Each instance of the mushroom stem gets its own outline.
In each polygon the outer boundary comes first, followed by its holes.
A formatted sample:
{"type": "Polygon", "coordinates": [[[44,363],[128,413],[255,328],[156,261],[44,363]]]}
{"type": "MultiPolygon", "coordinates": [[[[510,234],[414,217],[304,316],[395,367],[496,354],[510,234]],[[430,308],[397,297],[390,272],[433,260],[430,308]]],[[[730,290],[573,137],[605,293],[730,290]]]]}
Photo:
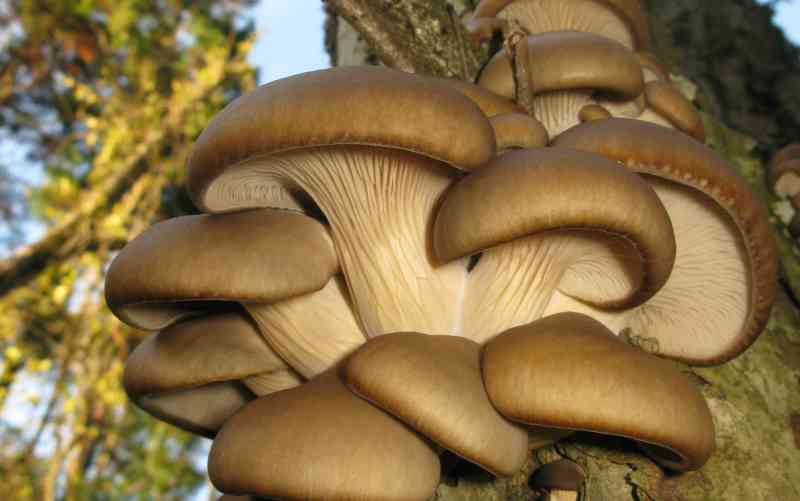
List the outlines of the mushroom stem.
{"type": "Polygon", "coordinates": [[[485,342],[509,328],[528,323],[541,317],[557,289],[589,289],[589,283],[599,299],[624,297],[636,290],[640,283],[642,273],[637,269],[639,259],[622,239],[597,241],[590,231],[575,231],[529,237],[487,250],[469,276],[464,312],[463,335],[480,343],[485,342]],[[603,270],[618,269],[622,266],[629,273],[609,279],[596,280],[603,270]]]}
{"type": "Polygon", "coordinates": [[[346,286],[341,276],[333,278],[322,290],[270,304],[258,303],[245,303],[245,307],[256,322],[262,335],[273,350],[294,369],[305,377],[310,378],[326,370],[365,342],[365,338],[359,327],[347,295],[346,286]]]}
{"type": "Polygon", "coordinates": [[[434,262],[429,237],[435,208],[441,195],[454,179],[455,174],[449,172],[441,162],[405,151],[361,146],[332,146],[286,153],[263,164],[255,164],[245,171],[247,176],[278,176],[298,185],[314,199],[331,225],[332,234],[358,315],[368,336],[399,331],[414,331],[435,334],[452,334],[457,330],[458,304],[467,274],[464,260],[439,266],[434,262]]]}

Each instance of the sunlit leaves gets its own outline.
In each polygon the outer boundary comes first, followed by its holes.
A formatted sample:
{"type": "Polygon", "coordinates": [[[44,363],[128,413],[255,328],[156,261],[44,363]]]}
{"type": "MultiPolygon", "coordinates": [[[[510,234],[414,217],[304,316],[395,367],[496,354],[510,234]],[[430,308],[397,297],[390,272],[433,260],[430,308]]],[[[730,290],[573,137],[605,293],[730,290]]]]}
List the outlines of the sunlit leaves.
{"type": "Polygon", "coordinates": [[[213,115],[232,98],[254,86],[254,71],[244,60],[253,40],[250,26],[234,17],[249,0],[179,2],[175,0],[19,0],[13,3],[20,30],[0,59],[0,128],[31,150],[31,158],[43,166],[44,180],[28,194],[33,212],[52,226],[77,219],[63,244],[50,250],[56,258],[37,268],[35,279],[0,299],[0,471],[4,489],[15,499],[47,499],[52,494],[70,499],[184,499],[203,482],[193,458],[203,442],[155,420],[130,406],[120,383],[126,355],[143,336],[113,318],[104,306],[102,283],[108,260],[129,238],[163,216],[192,210],[182,189],[185,160],[189,147],[213,115]],[[22,402],[31,414],[21,421],[3,402],[22,402]]]}

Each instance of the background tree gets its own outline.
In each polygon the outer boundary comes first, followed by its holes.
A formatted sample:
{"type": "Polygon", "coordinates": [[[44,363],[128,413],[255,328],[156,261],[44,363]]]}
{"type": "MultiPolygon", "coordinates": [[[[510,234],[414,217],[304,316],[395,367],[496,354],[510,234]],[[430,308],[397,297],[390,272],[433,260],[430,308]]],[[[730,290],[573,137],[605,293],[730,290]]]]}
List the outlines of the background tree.
{"type": "Polygon", "coordinates": [[[189,147],[213,114],[236,95],[253,87],[256,75],[245,59],[252,41],[252,26],[239,16],[247,1],[113,0],[19,0],[8,3],[0,21],[7,40],[0,56],[0,132],[2,139],[27,152],[31,165],[44,165],[43,181],[25,195],[9,179],[21,169],[5,165],[0,176],[0,218],[17,233],[4,232],[6,237],[20,234],[19,219],[26,209],[46,222],[48,229],[39,241],[19,249],[0,264],[0,352],[4,353],[0,374],[0,408],[5,418],[27,412],[20,428],[8,424],[20,419],[3,420],[0,472],[4,496],[15,499],[182,499],[205,481],[192,453],[203,445],[199,440],[149,418],[129,405],[120,384],[124,358],[141,335],[114,320],[104,306],[102,287],[107,261],[126,241],[158,219],[193,210],[181,190],[184,158],[189,147]],[[7,400],[13,385],[16,399],[7,400]]]}
{"type": "MultiPolygon", "coordinates": [[[[103,271],[114,252],[155,220],[193,211],[183,190],[183,163],[190,145],[215,112],[236,95],[254,86],[254,71],[245,61],[253,30],[239,15],[248,1],[114,0],[13,0],[0,13],[1,32],[9,34],[0,57],[0,139],[11,139],[46,169],[39,187],[26,192],[17,182],[18,172],[0,164],[0,215],[12,240],[24,230],[18,222],[29,211],[48,223],[42,239],[21,248],[0,263],[0,404],[4,417],[32,409],[25,426],[15,427],[3,419],[0,437],[0,478],[13,499],[58,499],[183,498],[203,481],[192,454],[202,444],[166,425],[157,423],[129,406],[120,386],[122,363],[141,335],[114,320],[103,306],[103,271]]],[[[449,469],[438,499],[535,499],[526,479],[539,463],[565,456],[582,464],[588,472],[587,497],[592,500],[800,499],[800,323],[796,307],[800,291],[798,251],[776,218],[776,233],[783,251],[783,290],[766,333],[743,357],[716,369],[684,369],[700,382],[716,417],[720,450],[702,471],[672,478],[621,441],[580,436],[534,454],[523,472],[509,480],[494,481],[459,464],[449,469]]],[[[776,148],[800,137],[800,54],[771,23],[771,9],[752,0],[649,0],[657,53],[665,60],[684,90],[698,89],[696,101],[705,113],[710,145],[728,157],[765,198],[762,164],[776,148]]],[[[328,0],[327,46],[334,64],[381,63],[408,71],[473,79],[498,44],[476,45],[466,37],[460,21],[474,5],[474,0],[328,0]]]]}

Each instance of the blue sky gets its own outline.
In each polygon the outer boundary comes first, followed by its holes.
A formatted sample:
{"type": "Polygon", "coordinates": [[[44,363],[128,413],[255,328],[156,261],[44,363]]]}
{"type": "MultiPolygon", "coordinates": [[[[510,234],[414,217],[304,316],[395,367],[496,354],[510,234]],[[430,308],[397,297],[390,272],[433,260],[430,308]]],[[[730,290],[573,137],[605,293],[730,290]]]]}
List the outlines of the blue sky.
{"type": "MultiPolygon", "coordinates": [[[[322,27],[324,18],[321,0],[263,0],[251,11],[256,23],[259,37],[250,57],[250,62],[261,68],[260,83],[264,83],[298,73],[328,67],[328,59],[324,52],[322,27]]],[[[779,3],[776,9],[776,23],[783,27],[789,38],[800,45],[800,0],[790,0],[779,3]]]]}
{"type": "Polygon", "coordinates": [[[775,22],[784,29],[789,39],[796,44],[800,44],[800,0],[782,1],[776,8],[775,22]]]}

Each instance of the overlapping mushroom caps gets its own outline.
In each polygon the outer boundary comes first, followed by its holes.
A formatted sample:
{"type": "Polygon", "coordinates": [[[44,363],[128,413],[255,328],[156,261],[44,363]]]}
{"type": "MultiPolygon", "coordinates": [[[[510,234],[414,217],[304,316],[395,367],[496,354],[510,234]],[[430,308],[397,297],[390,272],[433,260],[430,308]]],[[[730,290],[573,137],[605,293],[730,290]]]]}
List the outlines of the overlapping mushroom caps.
{"type": "Polygon", "coordinates": [[[436,254],[444,262],[484,252],[467,280],[460,334],[478,342],[484,342],[508,328],[524,324],[541,317],[556,292],[606,308],[620,308],[638,305],[649,299],[668,280],[675,254],[675,240],[668,215],[655,193],[643,179],[601,156],[560,148],[514,151],[496,158],[455,185],[447,194],[438,213],[433,237],[436,254]]]}
{"type": "MultiPolygon", "coordinates": [[[[259,88],[223,109],[198,139],[189,160],[189,190],[199,208],[214,213],[155,224],[120,253],[108,272],[107,297],[111,309],[127,323],[159,332],[140,345],[126,367],[126,390],[151,414],[209,437],[218,432],[208,465],[214,484],[228,494],[300,499],[426,499],[434,493],[441,467],[429,440],[497,475],[512,475],[525,462],[529,436],[537,446],[577,429],[631,437],[662,466],[680,470],[700,467],[713,449],[713,426],[702,396],[671,364],[625,344],[597,322],[577,313],[548,316],[563,311],[585,312],[615,331],[658,339],[661,354],[697,363],[721,362],[744,349],[764,326],[775,278],[774,250],[757,248],[756,242],[769,237],[763,211],[722,160],[688,136],[656,125],[605,117],[620,110],[584,91],[582,106],[571,106],[571,120],[559,122],[552,130],[587,121],[555,138],[555,147],[543,148],[551,138],[539,120],[526,114],[511,99],[470,83],[422,77],[381,68],[342,68],[303,74],[259,88]],[[718,263],[703,262],[707,254],[720,254],[718,263]]],[[[537,64],[551,56],[552,68],[533,65],[533,84],[548,90],[558,79],[572,81],[565,89],[599,88],[618,92],[632,103],[643,89],[645,77],[657,82],[657,70],[642,73],[643,58],[618,43],[594,34],[566,32],[533,35],[523,46],[536,52],[537,64]],[[571,55],[587,39],[600,53],[610,53],[630,77],[617,87],[589,79],[571,55]]],[[[567,5],[601,5],[622,18],[637,2],[562,2],[567,5]]]]}
{"type": "Polygon", "coordinates": [[[458,313],[457,295],[466,277],[464,262],[440,266],[432,260],[427,237],[440,196],[462,169],[472,169],[487,161],[495,152],[494,130],[480,109],[467,96],[436,80],[379,68],[349,67],[308,73],[269,84],[233,102],[213,119],[196,143],[189,160],[189,189],[197,205],[208,212],[221,212],[252,207],[300,207],[299,193],[311,198],[327,219],[361,323],[369,336],[404,330],[443,334],[455,332],[458,313]]]}
{"type": "Polygon", "coordinates": [[[284,499],[367,500],[425,500],[432,496],[439,482],[440,463],[433,449],[425,440],[398,421],[355,395],[344,385],[338,368],[332,368],[299,387],[260,398],[248,404],[226,423],[214,442],[209,458],[209,474],[216,488],[230,494],[246,494],[284,499]]]}
{"type": "Polygon", "coordinates": [[[559,31],[530,36],[516,44],[514,62],[505,49],[497,53],[482,71],[478,84],[504,97],[522,99],[520,92],[529,92],[533,108],[533,116],[544,125],[551,137],[578,123],[580,110],[589,104],[604,103],[613,114],[626,113],[633,115],[641,111],[632,101],[643,92],[643,76],[639,61],[635,54],[616,41],[597,35],[574,31],[559,31]],[[525,76],[524,87],[517,88],[514,67],[525,76]],[[632,111],[625,107],[624,102],[629,102],[633,107],[632,111]]]}
{"type": "Polygon", "coordinates": [[[705,400],[695,386],[673,364],[626,344],[596,320],[578,313],[561,313],[509,330],[487,343],[483,353],[482,366],[487,393],[500,413],[513,420],[537,426],[577,430],[627,437],[641,442],[645,451],[659,463],[673,470],[694,470],[704,464],[715,448],[713,420],[705,400]]]}
{"type": "Polygon", "coordinates": [[[130,398],[140,407],[160,419],[197,434],[212,437],[226,420],[256,395],[264,395],[296,386],[301,383],[301,378],[279,358],[259,335],[251,320],[242,313],[228,313],[195,318],[175,324],[149,337],[137,346],[126,362],[123,384],[130,398]]]}
{"type": "Polygon", "coordinates": [[[580,122],[602,119],[613,116],[639,119],[679,130],[701,141],[705,138],[704,126],[694,106],[670,82],[665,70],[648,49],[649,31],[646,14],[638,0],[499,0],[481,1],[467,27],[480,37],[488,36],[494,29],[505,28],[506,48],[495,55],[481,73],[479,83],[495,92],[523,103],[530,113],[543,123],[551,137],[580,122]]]}

